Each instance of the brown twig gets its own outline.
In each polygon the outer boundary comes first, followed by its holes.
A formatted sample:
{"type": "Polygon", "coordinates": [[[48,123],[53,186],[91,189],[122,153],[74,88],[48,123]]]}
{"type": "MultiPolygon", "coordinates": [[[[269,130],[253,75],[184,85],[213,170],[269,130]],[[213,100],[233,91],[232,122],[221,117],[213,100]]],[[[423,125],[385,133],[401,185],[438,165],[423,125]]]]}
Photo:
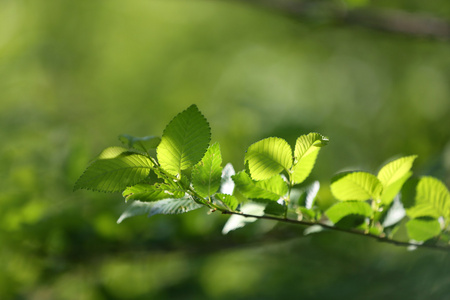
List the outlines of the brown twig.
{"type": "Polygon", "coordinates": [[[307,0],[303,1],[289,0],[232,0],[237,2],[260,6],[286,15],[298,19],[306,19],[321,22],[354,26],[404,35],[417,38],[428,38],[448,41],[450,38],[450,21],[433,16],[426,15],[418,13],[412,13],[399,10],[367,8],[353,9],[349,9],[333,1],[315,1],[307,0]]]}
{"type": "Polygon", "coordinates": [[[310,226],[317,225],[330,230],[344,232],[352,234],[358,235],[375,239],[381,242],[392,244],[397,246],[406,247],[411,247],[426,248],[430,249],[443,251],[450,252],[450,247],[433,244],[419,244],[411,242],[399,241],[376,235],[357,230],[351,229],[346,229],[322,223],[317,222],[313,222],[301,220],[297,220],[285,218],[281,218],[270,216],[264,215],[260,216],[235,212],[225,210],[221,210],[222,214],[233,215],[238,215],[244,217],[262,219],[270,220],[293,224],[310,226]]]}

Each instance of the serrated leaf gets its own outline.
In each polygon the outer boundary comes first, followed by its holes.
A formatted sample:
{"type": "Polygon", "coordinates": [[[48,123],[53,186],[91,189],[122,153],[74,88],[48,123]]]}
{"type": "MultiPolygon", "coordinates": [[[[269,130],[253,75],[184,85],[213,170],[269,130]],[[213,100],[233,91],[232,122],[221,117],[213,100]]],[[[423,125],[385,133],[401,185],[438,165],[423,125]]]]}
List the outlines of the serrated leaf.
{"type": "Polygon", "coordinates": [[[192,105],[187,109],[179,114],[166,126],[160,143],[157,148],[157,158],[162,168],[171,174],[176,176],[182,173],[181,171],[193,166],[202,159],[209,145],[211,133],[209,125],[205,117],[201,114],[196,105],[192,105]]]}
{"type": "Polygon", "coordinates": [[[415,218],[417,219],[412,219],[407,222],[406,226],[408,233],[409,238],[416,241],[425,241],[437,236],[441,233],[440,224],[438,220],[430,218],[429,219],[423,218],[415,218]]]}
{"type": "Polygon", "coordinates": [[[287,184],[280,175],[274,176],[266,180],[258,181],[253,181],[250,177],[245,171],[242,171],[232,177],[236,185],[236,188],[246,197],[250,199],[264,199],[276,201],[282,197],[288,192],[288,188],[287,184]]]}
{"type": "MultiPolygon", "coordinates": [[[[222,234],[226,234],[233,230],[244,227],[246,224],[254,222],[258,219],[257,218],[251,217],[246,217],[239,215],[232,215],[227,221],[222,231],[222,234]]],[[[264,215],[264,210],[267,204],[255,203],[250,202],[243,205],[241,209],[242,213],[255,216],[260,216],[264,215]]]]}
{"type": "Polygon", "coordinates": [[[222,175],[222,158],[219,145],[220,144],[216,143],[209,147],[201,161],[197,164],[196,164],[192,170],[192,183],[195,190],[199,194],[204,197],[208,197],[217,192],[221,185],[222,175]]]}
{"type": "Polygon", "coordinates": [[[181,190],[177,190],[170,186],[163,184],[156,184],[152,185],[142,183],[126,188],[123,192],[123,196],[125,197],[126,201],[131,200],[138,200],[146,202],[160,200],[168,198],[180,198],[184,196],[185,192],[181,190]]]}
{"type": "Polygon", "coordinates": [[[235,171],[231,163],[227,163],[223,169],[221,178],[221,182],[220,193],[225,194],[232,195],[234,191],[235,185],[234,180],[233,182],[232,176],[235,175],[235,171]]]}
{"type": "Polygon", "coordinates": [[[327,138],[317,133],[309,133],[311,134],[301,136],[297,139],[295,147],[294,156],[294,165],[292,169],[292,176],[294,184],[298,184],[304,181],[308,177],[311,172],[313,168],[319,152],[320,148],[324,146],[328,142],[327,138]]]}
{"type": "Polygon", "coordinates": [[[114,146],[113,147],[109,147],[105,149],[100,153],[96,159],[96,160],[101,159],[112,159],[117,157],[121,155],[121,154],[130,151],[127,149],[122,147],[118,147],[114,146]]]}
{"type": "Polygon", "coordinates": [[[121,223],[124,219],[129,218],[135,216],[147,214],[149,218],[150,217],[157,214],[179,214],[184,213],[203,207],[203,205],[197,203],[190,198],[187,197],[179,199],[166,199],[154,202],[142,202],[137,200],[132,203],[122,214],[118,219],[117,223],[121,223]]]}
{"type": "Polygon", "coordinates": [[[335,176],[332,180],[331,189],[332,193],[338,200],[343,201],[355,200],[362,201],[370,199],[378,199],[382,190],[382,186],[378,178],[373,175],[369,173],[363,172],[351,172],[353,173],[341,174],[335,176]]]}
{"type": "Polygon", "coordinates": [[[348,201],[344,202],[339,202],[334,205],[328,209],[325,213],[330,220],[331,221],[336,224],[342,219],[347,216],[352,215],[357,215],[366,217],[370,217],[372,214],[372,208],[368,203],[360,201],[348,201]]]}
{"type": "Polygon", "coordinates": [[[407,208],[407,215],[411,218],[415,218],[423,216],[427,216],[435,218],[443,217],[446,221],[450,216],[450,193],[446,186],[439,180],[433,177],[425,176],[420,179],[416,188],[416,193],[413,206],[407,208]]]}
{"type": "Polygon", "coordinates": [[[145,156],[131,152],[123,152],[117,156],[115,156],[118,152],[113,151],[99,157],[112,157],[114,158],[103,159],[99,159],[93,162],[86,170],[78,180],[75,185],[75,189],[88,189],[96,191],[111,192],[116,192],[122,190],[127,187],[134,185],[142,181],[148,176],[152,166],[152,162],[145,156]]]}
{"type": "Polygon", "coordinates": [[[215,196],[219,200],[224,204],[232,211],[236,210],[237,206],[238,208],[239,203],[238,199],[234,196],[226,194],[218,193],[216,193],[215,196]]]}
{"type": "Polygon", "coordinates": [[[281,171],[290,169],[292,165],[292,150],[288,143],[283,139],[275,137],[270,137],[257,142],[251,145],[248,149],[245,156],[245,161],[248,165],[251,177],[255,180],[264,180],[280,173],[281,171]]]}
{"type": "Polygon", "coordinates": [[[385,188],[397,182],[401,179],[405,177],[405,175],[409,173],[414,161],[417,157],[417,155],[413,155],[411,156],[403,157],[395,160],[385,165],[379,172],[377,176],[378,178],[385,188]]]}
{"type": "Polygon", "coordinates": [[[391,184],[383,189],[381,196],[381,204],[386,206],[390,205],[397,194],[399,193],[403,186],[406,181],[412,176],[412,172],[409,171],[401,177],[391,184]]]}
{"type": "Polygon", "coordinates": [[[123,134],[119,136],[119,140],[126,146],[130,148],[133,148],[141,151],[146,152],[150,149],[156,149],[159,144],[162,138],[155,136],[135,137],[127,134],[123,134]]]}

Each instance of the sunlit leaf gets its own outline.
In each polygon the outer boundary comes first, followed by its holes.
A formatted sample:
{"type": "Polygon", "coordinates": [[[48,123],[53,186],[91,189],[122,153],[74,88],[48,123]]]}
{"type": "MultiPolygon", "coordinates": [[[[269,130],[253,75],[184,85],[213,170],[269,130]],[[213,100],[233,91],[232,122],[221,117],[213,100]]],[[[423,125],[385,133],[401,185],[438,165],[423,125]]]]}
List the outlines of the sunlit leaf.
{"type": "Polygon", "coordinates": [[[179,199],[166,199],[154,202],[142,202],[137,200],[132,202],[119,218],[117,223],[121,223],[124,219],[129,218],[135,216],[147,214],[149,218],[150,217],[157,214],[179,214],[184,213],[203,207],[203,205],[197,203],[190,198],[186,197],[179,199]]]}
{"type": "Polygon", "coordinates": [[[328,140],[327,138],[317,133],[309,133],[311,134],[301,136],[297,139],[295,147],[294,156],[294,161],[293,172],[292,174],[294,183],[298,184],[304,181],[308,177],[312,170],[314,166],[317,156],[319,152],[320,148],[327,144],[328,140]]]}
{"type": "Polygon", "coordinates": [[[393,184],[405,176],[409,172],[412,167],[414,161],[417,157],[417,155],[413,155],[411,156],[403,157],[395,160],[385,165],[379,172],[377,177],[383,185],[385,187],[389,186],[393,184]]]}
{"type": "Polygon", "coordinates": [[[332,179],[331,190],[333,194],[337,199],[342,201],[355,200],[363,201],[371,198],[376,199],[379,197],[382,190],[382,185],[378,179],[373,175],[369,173],[363,172],[351,172],[353,173],[340,174],[336,176],[332,179]]]}
{"type": "Polygon", "coordinates": [[[192,183],[197,193],[204,197],[208,197],[217,192],[221,185],[222,175],[222,158],[219,145],[217,142],[210,147],[208,149],[201,161],[195,165],[192,171],[192,183]]]}
{"type": "Polygon", "coordinates": [[[238,199],[234,196],[226,194],[218,193],[217,194],[216,192],[215,197],[228,207],[230,210],[234,211],[238,207],[239,203],[238,199]]]}
{"type": "Polygon", "coordinates": [[[429,219],[423,218],[415,218],[417,219],[412,219],[407,222],[406,226],[408,233],[409,238],[416,241],[425,241],[439,235],[441,231],[439,220],[430,218],[429,219]]]}
{"type": "Polygon", "coordinates": [[[339,202],[334,205],[328,209],[325,213],[330,220],[335,224],[345,217],[351,215],[357,215],[366,217],[370,217],[372,214],[372,208],[368,203],[360,201],[347,201],[343,202],[339,202]]]}
{"type": "Polygon", "coordinates": [[[415,218],[423,216],[427,216],[435,218],[443,217],[446,221],[450,216],[450,193],[446,186],[439,180],[433,177],[425,176],[420,179],[416,187],[416,192],[413,206],[408,206],[407,210],[407,215],[411,218],[415,218]]]}
{"type": "Polygon", "coordinates": [[[75,189],[88,189],[96,191],[115,192],[122,190],[127,187],[132,186],[142,181],[148,176],[152,166],[152,162],[145,156],[130,152],[123,152],[117,155],[118,151],[113,150],[100,157],[112,157],[114,158],[100,159],[93,162],[86,170],[78,180],[75,185],[75,189]]]}
{"type": "Polygon", "coordinates": [[[187,109],[179,114],[166,126],[160,143],[157,149],[157,157],[160,164],[166,171],[173,175],[177,176],[181,171],[193,166],[202,159],[209,145],[211,133],[209,125],[205,117],[201,114],[196,105],[192,105],[187,109]]]}
{"type": "MultiPolygon", "coordinates": [[[[227,221],[222,231],[222,234],[226,234],[233,230],[244,227],[246,224],[254,222],[258,219],[257,218],[251,217],[246,217],[239,215],[232,215],[227,221]]],[[[260,216],[264,215],[264,210],[267,204],[249,202],[243,205],[241,209],[242,213],[255,216],[260,216]]]]}
{"type": "Polygon", "coordinates": [[[396,181],[391,183],[391,184],[384,188],[381,194],[381,204],[386,206],[391,204],[396,195],[399,193],[402,188],[402,187],[407,180],[412,176],[412,172],[409,171],[403,175],[403,177],[398,178],[396,181]]]}
{"type": "Polygon", "coordinates": [[[113,146],[114,147],[109,147],[105,149],[101,152],[97,158],[98,159],[112,159],[117,157],[123,153],[128,152],[130,151],[127,149],[126,148],[113,146]]]}
{"type": "Polygon", "coordinates": [[[245,161],[248,165],[251,177],[255,180],[264,180],[278,174],[284,170],[288,170],[292,165],[292,150],[288,143],[283,139],[275,137],[270,137],[257,142],[251,145],[248,149],[245,156],[245,161]]]}
{"type": "Polygon", "coordinates": [[[280,175],[274,176],[266,180],[256,181],[252,180],[248,174],[244,171],[242,171],[232,177],[236,185],[236,188],[245,196],[250,199],[265,199],[277,201],[288,192],[288,188],[287,184],[280,175]]]}
{"type": "Polygon", "coordinates": [[[184,196],[184,191],[180,190],[176,190],[172,187],[164,184],[156,184],[152,185],[142,183],[126,188],[123,192],[123,196],[125,197],[126,201],[130,200],[151,201],[155,201],[164,199],[169,198],[180,198],[184,196]]]}

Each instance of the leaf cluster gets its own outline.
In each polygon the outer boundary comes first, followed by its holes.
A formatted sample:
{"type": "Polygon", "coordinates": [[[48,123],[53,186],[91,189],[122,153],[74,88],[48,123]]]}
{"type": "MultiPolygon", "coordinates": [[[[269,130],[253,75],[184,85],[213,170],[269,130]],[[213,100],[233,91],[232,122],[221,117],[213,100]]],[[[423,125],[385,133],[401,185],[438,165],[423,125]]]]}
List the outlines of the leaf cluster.
{"type": "Polygon", "coordinates": [[[264,218],[313,225],[306,233],[318,232],[317,228],[336,228],[391,240],[402,225],[407,231],[411,243],[420,244],[424,242],[448,245],[450,224],[450,194],[446,186],[436,178],[430,177],[414,178],[411,169],[417,156],[413,155],[397,159],[383,166],[377,175],[359,171],[337,174],[331,181],[330,189],[337,202],[324,211],[316,204],[320,187],[317,181],[307,186],[303,184],[312,171],[322,147],[327,146],[328,138],[318,133],[305,134],[298,137],[293,148],[281,137],[268,137],[249,146],[244,157],[245,169],[236,173],[231,163],[224,166],[219,143],[211,143],[211,130],[208,122],[196,105],[192,105],[169,122],[160,138],[155,136],[141,137],[122,135],[118,137],[124,146],[107,148],[90,164],[75,184],[75,189],[85,189],[107,192],[121,192],[126,201],[133,200],[117,222],[136,215],[179,214],[204,207],[227,214],[232,214],[224,228],[223,233],[242,227],[248,223],[264,218]]]}

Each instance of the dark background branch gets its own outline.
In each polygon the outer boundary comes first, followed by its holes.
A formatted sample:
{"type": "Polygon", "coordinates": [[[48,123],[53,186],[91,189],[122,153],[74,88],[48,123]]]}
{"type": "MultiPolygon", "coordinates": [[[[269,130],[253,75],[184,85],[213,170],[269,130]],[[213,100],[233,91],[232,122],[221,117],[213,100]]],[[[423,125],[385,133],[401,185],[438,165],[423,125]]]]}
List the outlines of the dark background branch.
{"type": "Polygon", "coordinates": [[[346,229],[330,225],[325,224],[299,220],[286,219],[264,215],[260,216],[246,214],[229,211],[222,211],[223,214],[234,215],[239,215],[245,217],[278,221],[281,222],[293,224],[310,226],[317,225],[321,226],[322,228],[334,231],[345,232],[351,234],[363,236],[377,240],[377,241],[392,244],[397,246],[406,247],[421,247],[425,248],[450,252],[450,247],[438,245],[439,244],[419,244],[410,242],[394,240],[389,238],[375,235],[369,233],[365,233],[361,231],[350,229],[346,229]]]}
{"type": "Polygon", "coordinates": [[[428,38],[448,41],[450,38],[450,21],[433,16],[416,13],[412,13],[398,10],[368,8],[352,9],[348,9],[343,6],[331,1],[305,1],[283,0],[232,0],[237,2],[260,6],[272,10],[274,10],[293,18],[322,23],[330,23],[334,25],[338,24],[352,26],[357,26],[365,28],[393,33],[418,38],[428,38]]]}

